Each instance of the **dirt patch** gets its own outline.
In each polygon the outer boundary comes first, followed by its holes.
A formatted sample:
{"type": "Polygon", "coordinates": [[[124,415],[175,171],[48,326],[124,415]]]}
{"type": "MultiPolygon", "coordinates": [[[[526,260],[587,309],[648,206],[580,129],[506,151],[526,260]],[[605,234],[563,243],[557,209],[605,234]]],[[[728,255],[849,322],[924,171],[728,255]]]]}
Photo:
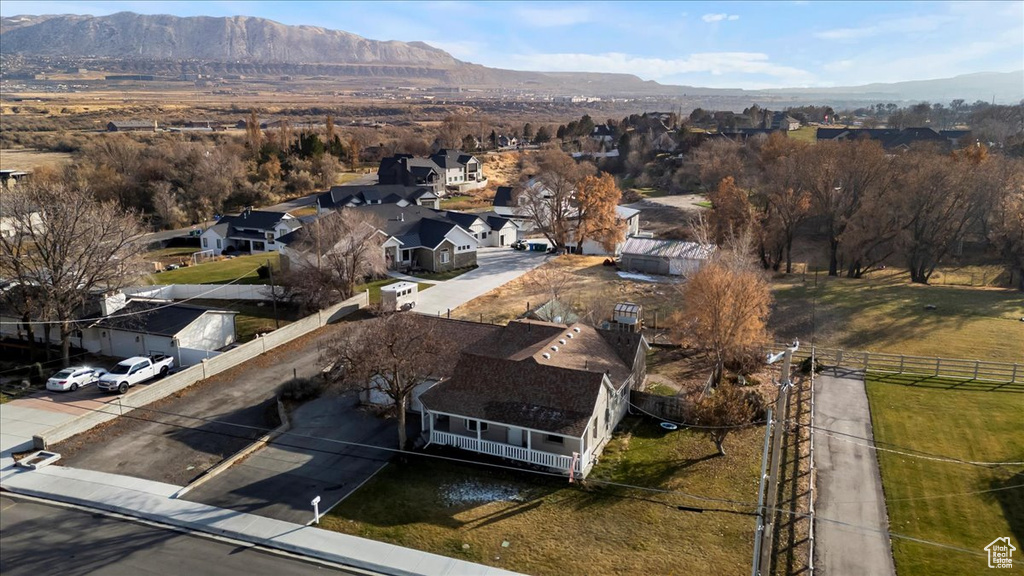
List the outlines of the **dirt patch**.
{"type": "Polygon", "coordinates": [[[71,162],[72,158],[71,154],[55,152],[45,152],[36,150],[20,149],[5,149],[0,151],[0,170],[35,170],[41,168],[55,168],[71,162]]]}

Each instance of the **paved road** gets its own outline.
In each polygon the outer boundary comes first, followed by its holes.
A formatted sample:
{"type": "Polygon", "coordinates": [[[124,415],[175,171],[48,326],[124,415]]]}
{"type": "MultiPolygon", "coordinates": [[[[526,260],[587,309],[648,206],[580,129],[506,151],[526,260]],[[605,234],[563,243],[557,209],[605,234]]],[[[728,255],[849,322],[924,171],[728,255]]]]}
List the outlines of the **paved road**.
{"type": "Polygon", "coordinates": [[[0,573],[6,576],[58,574],[65,576],[91,575],[112,576],[179,575],[260,576],[323,574],[355,574],[351,572],[332,569],[234,543],[187,535],[174,531],[117,519],[80,510],[48,505],[15,497],[0,496],[0,573]]]}
{"type": "MultiPolygon", "coordinates": [[[[394,448],[397,444],[397,430],[394,420],[385,420],[359,409],[358,397],[354,394],[325,396],[301,406],[291,416],[291,433],[282,436],[269,446],[259,450],[219,475],[207,481],[183,496],[186,500],[301,524],[308,523],[312,518],[311,499],[321,496],[320,509],[325,512],[346,497],[387,463],[394,453],[386,451],[346,446],[326,439],[345,441],[394,448]]],[[[419,433],[418,419],[409,418],[409,438],[419,433]]]]}
{"type": "Polygon", "coordinates": [[[513,280],[540,266],[548,260],[549,256],[540,252],[516,251],[504,246],[504,248],[483,248],[478,251],[478,268],[435,286],[419,294],[419,300],[414,310],[419,313],[431,315],[445,315],[449,309],[453,310],[465,303],[513,280]]]}
{"type": "MultiPolygon", "coordinates": [[[[882,531],[888,531],[888,520],[877,460],[873,450],[835,436],[826,435],[819,430],[815,435],[815,444],[818,490],[816,512],[819,516],[882,531]]],[[[816,565],[824,576],[854,576],[858,575],[895,576],[895,571],[889,538],[886,534],[854,529],[819,520],[816,526],[816,565]]],[[[815,381],[815,420],[818,427],[864,438],[873,438],[869,407],[862,374],[845,372],[823,372],[815,381]]]]}

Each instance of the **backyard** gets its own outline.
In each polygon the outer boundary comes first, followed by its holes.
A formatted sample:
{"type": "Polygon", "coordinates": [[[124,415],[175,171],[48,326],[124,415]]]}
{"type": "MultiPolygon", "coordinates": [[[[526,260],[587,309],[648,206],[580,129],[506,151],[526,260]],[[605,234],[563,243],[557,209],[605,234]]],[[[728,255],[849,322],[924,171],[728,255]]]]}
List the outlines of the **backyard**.
{"type": "MultiPolygon", "coordinates": [[[[898,538],[891,539],[898,576],[980,574],[985,568],[984,547],[997,537],[1010,536],[1015,543],[1024,542],[1024,466],[988,466],[932,460],[879,450],[878,454],[891,532],[974,551],[976,556],[898,538]]],[[[903,376],[869,376],[867,386],[876,445],[882,448],[982,462],[1024,462],[1024,434],[1021,417],[1024,412],[1024,387],[1006,386],[993,392],[992,387],[941,379],[903,376]]]]}
{"type": "MultiPolygon", "coordinates": [[[[762,428],[751,428],[729,436],[729,456],[716,457],[713,443],[704,435],[689,431],[666,432],[650,421],[628,416],[584,485],[570,485],[562,478],[413,456],[405,464],[392,464],[325,516],[320,527],[530,574],[736,574],[749,569],[755,523],[752,513],[757,494],[762,428]],[[707,501],[686,497],[682,492],[740,502],[707,501]],[[604,482],[626,483],[635,487],[612,486],[604,482]]],[[[460,458],[471,457],[467,452],[447,451],[439,454],[460,458]]]]}
{"type": "Polygon", "coordinates": [[[167,285],[172,284],[225,284],[237,280],[236,284],[270,284],[269,279],[260,278],[257,271],[259,267],[265,265],[269,262],[275,271],[280,270],[279,255],[275,251],[263,254],[248,255],[202,263],[156,274],[150,277],[153,284],[167,285]]]}

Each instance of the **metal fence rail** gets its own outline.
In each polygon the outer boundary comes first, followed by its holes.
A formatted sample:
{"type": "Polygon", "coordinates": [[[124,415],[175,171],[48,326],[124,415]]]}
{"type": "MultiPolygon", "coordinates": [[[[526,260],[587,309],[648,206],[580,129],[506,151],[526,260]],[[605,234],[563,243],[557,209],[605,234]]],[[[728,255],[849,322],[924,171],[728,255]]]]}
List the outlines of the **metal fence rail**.
{"type": "MultiPolygon", "coordinates": [[[[1001,383],[1019,384],[1024,383],[1024,364],[996,362],[977,360],[914,356],[861,351],[846,351],[839,349],[815,348],[816,364],[829,367],[841,367],[876,372],[896,374],[906,374],[1001,383]]],[[[811,356],[811,350],[798,350],[794,355],[794,360],[803,361],[811,356]]],[[[774,344],[767,348],[776,350],[786,348],[787,344],[774,344]]]]}

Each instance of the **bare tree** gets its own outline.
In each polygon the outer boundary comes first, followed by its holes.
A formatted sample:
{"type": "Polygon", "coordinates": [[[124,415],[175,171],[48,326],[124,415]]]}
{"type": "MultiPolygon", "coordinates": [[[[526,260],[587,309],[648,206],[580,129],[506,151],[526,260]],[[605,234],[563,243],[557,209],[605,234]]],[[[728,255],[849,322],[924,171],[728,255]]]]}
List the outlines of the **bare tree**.
{"type": "Polygon", "coordinates": [[[468,133],[466,117],[458,114],[453,114],[444,118],[438,130],[437,141],[442,148],[448,148],[457,149],[462,143],[463,139],[468,133]]]}
{"type": "Polygon", "coordinates": [[[695,415],[698,423],[702,426],[711,427],[706,429],[710,437],[715,444],[719,455],[726,456],[724,443],[728,434],[738,427],[748,424],[754,419],[759,411],[755,394],[748,393],[733,384],[723,383],[709,394],[695,403],[695,415]]]}
{"type": "Polygon", "coordinates": [[[434,319],[411,313],[399,312],[378,317],[358,323],[331,344],[327,353],[327,361],[339,368],[340,375],[335,384],[345,389],[356,389],[371,393],[378,392],[392,401],[389,409],[398,419],[398,433],[399,449],[405,450],[407,442],[405,426],[407,405],[414,389],[422,383],[449,370],[448,365],[455,360],[449,352],[451,347],[435,334],[436,325],[434,319]]]}
{"type": "Polygon", "coordinates": [[[578,164],[568,155],[558,150],[547,150],[528,157],[522,156],[525,170],[536,171],[532,178],[518,186],[516,192],[517,201],[533,224],[557,248],[562,251],[568,243],[577,223],[578,209],[576,198],[576,187],[581,180],[595,171],[592,164],[578,164]]]}
{"type": "Polygon", "coordinates": [[[173,189],[173,185],[169,181],[162,180],[150,184],[153,191],[152,199],[155,212],[160,218],[164,226],[169,229],[173,229],[183,225],[186,221],[186,216],[180,205],[177,192],[173,189]]]}
{"type": "Polygon", "coordinates": [[[12,224],[13,234],[0,236],[0,275],[10,278],[22,286],[36,286],[43,299],[39,309],[45,313],[40,320],[56,323],[59,328],[63,360],[68,363],[70,356],[70,339],[85,300],[98,293],[116,290],[132,284],[144,274],[141,255],[144,250],[142,224],[135,213],[121,209],[114,201],[98,202],[88,190],[68,181],[67,175],[51,181],[35,180],[27,185],[0,195],[0,212],[12,224]]]}
{"type": "Polygon", "coordinates": [[[380,224],[372,215],[350,208],[344,208],[340,211],[328,214],[296,232],[298,238],[289,245],[289,270],[284,276],[282,283],[288,294],[308,308],[320,309],[335,302],[351,297],[354,293],[356,286],[371,277],[385,273],[387,268],[382,245],[387,236],[380,230],[380,224]]]}
{"type": "Polygon", "coordinates": [[[766,338],[766,325],[771,303],[770,288],[762,271],[749,263],[744,248],[723,251],[689,278],[682,288],[683,306],[670,320],[675,338],[679,342],[707,349],[714,357],[716,362],[713,378],[715,385],[721,382],[726,361],[739,358],[753,346],[763,343],[766,338]]]}
{"type": "Polygon", "coordinates": [[[1018,160],[1003,159],[994,170],[987,170],[982,173],[991,177],[990,184],[994,193],[992,209],[988,211],[988,238],[999,252],[1012,278],[1016,276],[1018,289],[1024,292],[1024,163],[1018,160]]]}

